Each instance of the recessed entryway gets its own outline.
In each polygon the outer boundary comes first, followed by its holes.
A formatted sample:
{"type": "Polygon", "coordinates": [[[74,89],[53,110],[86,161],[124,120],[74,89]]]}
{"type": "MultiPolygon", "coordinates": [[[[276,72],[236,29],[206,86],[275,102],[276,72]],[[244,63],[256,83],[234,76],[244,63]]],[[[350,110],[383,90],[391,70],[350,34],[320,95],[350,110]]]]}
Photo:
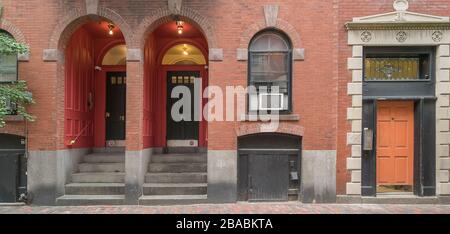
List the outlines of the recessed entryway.
{"type": "MultiPolygon", "coordinates": [[[[362,120],[361,139],[361,195],[373,197],[389,194],[414,195],[419,197],[436,195],[436,120],[435,73],[433,68],[435,64],[435,47],[384,47],[368,46],[363,48],[362,120]]],[[[355,154],[359,154],[354,147],[355,154]]]]}

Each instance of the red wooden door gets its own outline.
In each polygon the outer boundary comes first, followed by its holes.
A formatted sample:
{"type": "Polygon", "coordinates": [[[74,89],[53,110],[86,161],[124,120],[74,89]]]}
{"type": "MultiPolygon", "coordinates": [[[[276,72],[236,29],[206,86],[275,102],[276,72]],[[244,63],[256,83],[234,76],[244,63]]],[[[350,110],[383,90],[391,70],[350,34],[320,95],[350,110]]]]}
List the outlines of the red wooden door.
{"type": "Polygon", "coordinates": [[[413,185],[413,172],[414,150],[414,101],[383,101],[378,103],[377,120],[377,181],[378,185],[413,185]]]}

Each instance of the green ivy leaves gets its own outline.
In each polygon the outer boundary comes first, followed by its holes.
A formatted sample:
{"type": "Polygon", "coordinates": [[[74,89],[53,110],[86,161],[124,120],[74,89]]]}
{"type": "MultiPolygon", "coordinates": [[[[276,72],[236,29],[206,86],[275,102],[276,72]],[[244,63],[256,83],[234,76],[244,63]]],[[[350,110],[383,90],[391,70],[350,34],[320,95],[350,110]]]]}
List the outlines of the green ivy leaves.
{"type": "MultiPolygon", "coordinates": [[[[10,83],[6,83],[0,84],[0,129],[6,125],[5,116],[9,114],[8,112],[9,108],[9,103],[15,103],[17,110],[17,114],[24,117],[25,119],[30,121],[34,121],[35,117],[28,113],[26,109],[26,106],[34,103],[34,101],[31,94],[28,90],[27,83],[24,81],[17,81],[10,83]]],[[[9,55],[19,54],[28,52],[28,47],[17,42],[9,35],[5,33],[0,33],[0,54],[4,54],[9,55]]]]}

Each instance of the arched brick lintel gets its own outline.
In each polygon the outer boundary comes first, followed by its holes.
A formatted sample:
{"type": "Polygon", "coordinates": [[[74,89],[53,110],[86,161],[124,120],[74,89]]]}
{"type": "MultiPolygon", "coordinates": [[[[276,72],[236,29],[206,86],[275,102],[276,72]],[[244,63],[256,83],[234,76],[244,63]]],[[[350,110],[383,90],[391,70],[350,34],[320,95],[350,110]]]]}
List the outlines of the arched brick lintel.
{"type": "Polygon", "coordinates": [[[264,21],[258,22],[255,23],[249,26],[247,30],[244,31],[241,35],[239,48],[248,48],[251,41],[256,34],[261,31],[267,29],[276,29],[281,31],[285,33],[290,39],[292,43],[293,48],[302,48],[300,35],[295,28],[291,24],[284,20],[280,19],[278,19],[276,24],[275,27],[267,27],[266,23],[264,21]]]}
{"type": "MultiPolygon", "coordinates": [[[[138,27],[133,42],[137,44],[132,45],[133,48],[144,48],[144,47],[149,35],[157,28],[161,25],[168,22],[173,21],[173,16],[167,7],[165,8],[161,8],[156,10],[142,21],[138,27]]],[[[190,8],[186,7],[182,7],[180,12],[178,16],[182,21],[188,22],[194,25],[202,32],[206,39],[208,44],[208,48],[218,48],[216,39],[213,28],[208,19],[196,11],[190,8]]]]}
{"type": "Polygon", "coordinates": [[[0,135],[5,135],[18,136],[26,138],[28,136],[26,136],[24,127],[20,126],[19,128],[17,125],[12,127],[8,126],[6,128],[2,129],[0,129],[0,135]]]}
{"type": "Polygon", "coordinates": [[[22,44],[28,45],[27,41],[24,35],[20,29],[16,26],[7,20],[5,19],[1,19],[0,22],[0,28],[6,31],[12,35],[16,41],[22,44]]]}
{"type": "Polygon", "coordinates": [[[100,7],[97,14],[88,14],[85,9],[75,9],[68,13],[65,17],[61,18],[59,22],[53,30],[51,35],[49,44],[48,49],[55,49],[64,50],[73,33],[80,27],[86,23],[92,20],[92,16],[93,17],[99,16],[111,21],[120,28],[124,36],[127,46],[131,41],[132,30],[128,23],[116,12],[108,8],[100,7]]]}
{"type": "Polygon", "coordinates": [[[266,126],[268,123],[257,122],[255,123],[244,123],[240,124],[236,129],[235,128],[237,137],[239,137],[263,133],[277,133],[297,136],[302,137],[303,137],[305,129],[297,124],[290,123],[286,122],[280,122],[278,127],[276,131],[269,132],[261,131],[261,127],[265,124],[266,126]]]}

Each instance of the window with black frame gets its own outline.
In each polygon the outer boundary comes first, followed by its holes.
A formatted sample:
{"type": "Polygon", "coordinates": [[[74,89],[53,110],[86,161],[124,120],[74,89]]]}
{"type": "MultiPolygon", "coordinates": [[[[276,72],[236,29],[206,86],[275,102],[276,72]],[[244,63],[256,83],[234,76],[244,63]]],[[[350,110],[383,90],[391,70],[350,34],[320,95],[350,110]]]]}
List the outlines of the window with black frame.
{"type": "MultiPolygon", "coordinates": [[[[0,85],[5,84],[7,84],[18,80],[18,55],[16,54],[10,54],[0,53],[0,85]]],[[[15,103],[11,102],[8,100],[6,100],[7,114],[10,115],[16,115],[17,113],[17,107],[15,103]]],[[[2,37],[14,39],[12,35],[6,31],[2,30],[0,30],[0,34],[2,37]]]]}
{"type": "Polygon", "coordinates": [[[291,69],[292,62],[291,55],[292,53],[291,44],[285,35],[277,31],[272,30],[260,33],[254,38],[250,44],[249,51],[249,86],[254,87],[254,90],[249,89],[249,112],[258,112],[265,111],[269,114],[276,110],[280,113],[289,113],[291,110],[291,69]]]}
{"type": "Polygon", "coordinates": [[[389,54],[368,54],[365,59],[364,66],[365,76],[364,74],[365,81],[426,81],[430,79],[430,54],[411,54],[391,53],[389,54]]]}
{"type": "MultiPolygon", "coordinates": [[[[4,54],[0,53],[0,83],[5,82],[10,82],[17,81],[18,75],[17,69],[18,67],[18,58],[16,54],[4,54]]],[[[5,37],[7,37],[14,38],[9,33],[3,30],[0,30],[0,34],[5,37]]]]}

